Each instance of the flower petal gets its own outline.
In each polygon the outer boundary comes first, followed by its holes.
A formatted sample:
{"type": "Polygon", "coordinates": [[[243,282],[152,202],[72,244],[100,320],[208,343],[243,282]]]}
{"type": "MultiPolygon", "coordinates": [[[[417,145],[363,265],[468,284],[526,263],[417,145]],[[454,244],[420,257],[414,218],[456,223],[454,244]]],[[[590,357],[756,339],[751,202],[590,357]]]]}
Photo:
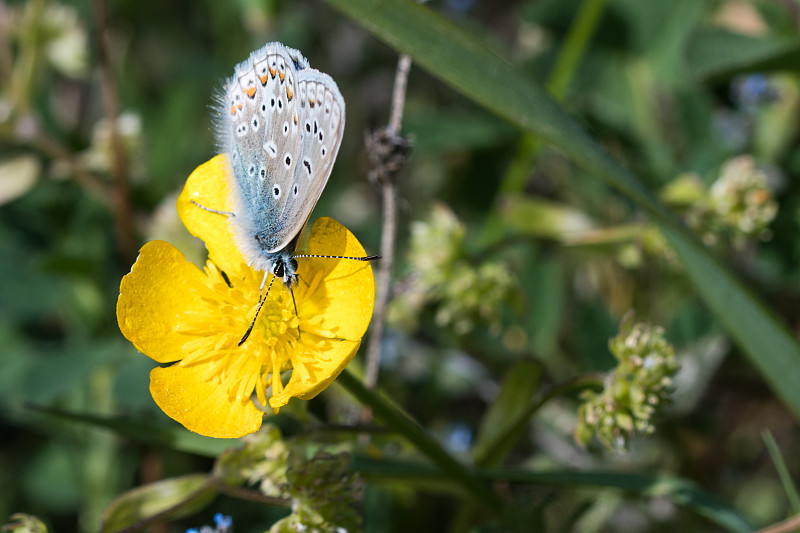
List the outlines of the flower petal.
{"type": "Polygon", "coordinates": [[[355,355],[360,345],[360,340],[355,341],[347,340],[336,340],[325,343],[329,346],[325,351],[315,357],[313,372],[308,377],[295,366],[289,381],[282,391],[269,399],[270,406],[275,410],[287,404],[292,397],[308,400],[313,398],[325,389],[343,370],[355,355]]]}
{"type": "Polygon", "coordinates": [[[117,304],[117,319],[121,332],[140,351],[160,363],[171,362],[183,358],[182,348],[187,338],[179,332],[181,318],[184,312],[196,305],[197,295],[186,287],[191,282],[205,283],[206,277],[204,273],[185,259],[184,255],[170,244],[163,241],[151,241],[143,246],[129,274],[124,276],[120,285],[120,293],[117,304]]]}
{"type": "MultiPolygon", "coordinates": [[[[301,279],[305,271],[316,277],[318,271],[322,273],[324,281],[317,285],[307,286],[312,280],[301,281],[295,289],[303,302],[300,306],[302,315],[321,318],[321,327],[332,331],[339,339],[360,340],[364,334],[372,316],[374,299],[374,278],[370,262],[347,259],[313,258],[301,258],[298,260],[301,279]]],[[[308,254],[359,257],[367,256],[364,249],[352,233],[345,227],[331,218],[323,217],[316,221],[311,232],[308,245],[308,254]]]]}
{"type": "Polygon", "coordinates": [[[214,379],[205,380],[209,365],[202,364],[186,366],[176,364],[165,368],[160,367],[152,370],[150,376],[150,391],[153,398],[158,405],[166,414],[192,431],[206,436],[220,438],[237,438],[254,432],[261,427],[263,413],[256,408],[249,397],[242,400],[230,400],[227,388],[222,386],[214,379]]]}
{"type": "Polygon", "coordinates": [[[209,259],[224,270],[245,262],[236,244],[226,215],[205,210],[192,203],[193,201],[203,207],[219,211],[230,212],[232,208],[230,197],[230,184],[228,176],[232,173],[226,154],[220,154],[195,169],[189,177],[177,201],[177,209],[181,219],[189,232],[204,241],[209,252],[209,259]]]}

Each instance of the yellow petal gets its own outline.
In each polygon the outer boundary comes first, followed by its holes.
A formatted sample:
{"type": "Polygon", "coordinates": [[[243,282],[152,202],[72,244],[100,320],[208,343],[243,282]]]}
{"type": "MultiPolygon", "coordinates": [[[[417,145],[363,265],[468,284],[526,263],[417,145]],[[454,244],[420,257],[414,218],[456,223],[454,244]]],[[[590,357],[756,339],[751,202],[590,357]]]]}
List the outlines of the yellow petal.
{"type": "MultiPolygon", "coordinates": [[[[374,279],[370,262],[342,259],[316,258],[299,258],[298,270],[302,281],[304,271],[315,275],[320,270],[325,278],[322,284],[311,287],[311,293],[306,294],[309,287],[301,281],[296,289],[303,300],[301,312],[306,317],[316,315],[321,318],[321,327],[331,331],[339,338],[359,341],[364,334],[372,316],[374,299],[374,279]]],[[[307,254],[363,257],[367,255],[355,236],[341,224],[330,218],[324,217],[316,220],[310,235],[307,254]]]]}
{"type": "Polygon", "coordinates": [[[241,264],[244,260],[236,245],[230,229],[227,216],[205,210],[192,203],[193,202],[207,208],[227,212],[232,210],[230,195],[230,182],[228,177],[232,171],[226,155],[221,153],[195,169],[189,177],[177,201],[177,209],[183,223],[191,233],[204,241],[209,252],[209,258],[223,270],[241,264]]]}
{"type": "Polygon", "coordinates": [[[313,375],[307,380],[304,372],[300,372],[297,368],[293,369],[291,378],[281,393],[272,396],[269,400],[270,406],[274,409],[285,406],[292,397],[308,400],[313,398],[325,389],[343,370],[355,355],[360,345],[360,341],[340,340],[334,340],[329,342],[323,342],[327,347],[324,352],[315,357],[313,375]]]}
{"type": "Polygon", "coordinates": [[[117,309],[117,320],[122,333],[137,349],[158,362],[163,363],[175,361],[183,357],[182,347],[188,338],[178,332],[183,312],[196,306],[197,295],[187,287],[192,282],[205,283],[206,277],[202,271],[187,261],[183,255],[171,244],[161,241],[151,241],[143,246],[130,272],[121,281],[117,309]]]}
{"type": "Polygon", "coordinates": [[[263,413],[257,409],[249,398],[230,400],[227,388],[222,386],[214,379],[204,380],[208,371],[208,366],[203,364],[184,366],[176,364],[169,367],[152,369],[150,376],[150,391],[153,398],[158,405],[166,414],[192,431],[205,436],[220,438],[237,438],[255,432],[261,426],[263,413]]]}

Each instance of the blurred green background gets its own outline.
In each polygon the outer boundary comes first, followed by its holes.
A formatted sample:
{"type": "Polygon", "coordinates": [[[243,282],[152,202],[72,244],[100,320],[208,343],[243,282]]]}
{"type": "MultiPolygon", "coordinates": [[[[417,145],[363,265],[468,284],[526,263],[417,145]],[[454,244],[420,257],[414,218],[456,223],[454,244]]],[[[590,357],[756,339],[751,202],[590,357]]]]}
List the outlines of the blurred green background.
{"type": "MultiPolygon", "coordinates": [[[[205,260],[203,245],[183,229],[173,205],[190,171],[215,154],[210,118],[213,93],[251,51],[274,39],[301,50],[314,67],[334,77],[347,103],[347,127],[338,160],[314,216],[332,216],[350,228],[372,254],[380,249],[381,194],[368,181],[364,133],[387,122],[398,53],[323,1],[110,2],[108,11],[112,63],[127,161],[129,223],[122,218],[105,113],[97,18],[91,1],[0,0],[0,495],[0,521],[19,510],[40,516],[56,531],[96,531],[101,510],[117,495],[146,482],[210,468],[211,460],[137,430],[139,439],[40,410],[44,408],[124,419],[158,431],[182,431],[154,405],[147,388],[152,363],[121,337],[114,318],[118,286],[141,244],[155,238],[169,240],[199,265],[205,260]]],[[[403,128],[415,145],[398,182],[399,229],[394,296],[382,350],[380,386],[458,457],[467,458],[487,406],[496,398],[505,373],[521,360],[539,364],[546,384],[560,383],[584,372],[609,370],[615,363],[607,344],[627,310],[664,327],[683,367],[675,382],[674,400],[652,436],[636,439],[622,456],[573,442],[578,397],[571,393],[548,402],[529,423],[504,465],[534,470],[555,467],[673,474],[690,480],[760,526],[799,512],[764,443],[763,430],[773,436],[791,479],[800,472],[800,435],[795,418],[694,294],[675,255],[634,203],[588,175],[561,151],[529,137],[418,67],[411,66],[403,128]],[[431,256],[435,274],[453,266],[446,280],[425,278],[431,256]],[[455,285],[455,272],[466,277],[465,287],[455,285]],[[436,256],[452,244],[452,255],[436,256]]],[[[530,79],[547,86],[598,142],[657,193],[797,334],[800,315],[800,207],[798,126],[800,46],[800,3],[791,0],[515,1],[441,0],[427,5],[486,43],[530,79]],[[753,210],[725,218],[712,189],[737,156],[745,156],[753,210]],[[585,48],[565,54],[570,32],[585,32],[585,48]],[[576,27],[579,12],[587,18],[583,30],[576,27]]],[[[707,531],[719,526],[670,498],[566,484],[508,488],[547,531],[707,531]]],[[[366,531],[441,531],[451,527],[459,509],[452,496],[427,486],[418,491],[378,477],[365,488],[363,506],[366,531]]],[[[176,531],[208,522],[217,510],[233,515],[236,531],[262,531],[286,511],[222,497],[209,509],[169,527],[176,531]]],[[[360,407],[336,385],[308,404],[293,405],[281,418],[354,424],[360,407]]],[[[495,83],[492,65],[485,65],[486,78],[473,83],[495,83]]],[[[398,444],[387,438],[384,453],[398,444]]]]}

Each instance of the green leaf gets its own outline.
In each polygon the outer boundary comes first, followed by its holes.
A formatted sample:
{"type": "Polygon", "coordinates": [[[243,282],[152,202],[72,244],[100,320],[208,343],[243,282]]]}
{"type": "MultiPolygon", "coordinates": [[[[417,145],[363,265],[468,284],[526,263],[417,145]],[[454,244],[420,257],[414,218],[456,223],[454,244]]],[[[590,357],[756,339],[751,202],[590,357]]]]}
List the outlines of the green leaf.
{"type": "Polygon", "coordinates": [[[413,133],[414,153],[433,154],[439,155],[443,152],[450,151],[465,151],[500,145],[511,141],[516,135],[516,131],[505,122],[483,111],[479,113],[441,114],[435,113],[427,112],[410,115],[404,118],[404,129],[413,133]]]}
{"type": "Polygon", "coordinates": [[[211,438],[192,433],[182,427],[176,425],[170,428],[155,428],[152,423],[131,421],[120,417],[106,417],[70,412],[58,409],[33,406],[29,406],[30,409],[64,420],[68,420],[102,428],[138,441],[164,446],[181,451],[209,457],[216,457],[224,451],[240,444],[238,440],[211,438]]]}
{"type": "Polygon", "coordinates": [[[576,471],[559,471],[541,472],[519,471],[484,471],[483,475],[494,480],[575,487],[592,487],[615,488],[643,496],[656,497],[666,497],[675,503],[686,507],[729,531],[745,533],[755,530],[744,517],[733,509],[699,487],[692,481],[671,476],[595,471],[580,472],[576,471]]]}
{"type": "Polygon", "coordinates": [[[128,528],[135,530],[143,529],[154,523],[172,520],[195,513],[209,504],[214,498],[217,492],[213,483],[206,474],[194,474],[176,478],[168,479],[140,487],[125,493],[110,503],[103,513],[101,529],[102,533],[119,531],[128,528]]]}
{"type": "Polygon", "coordinates": [[[800,40],[774,37],[751,37],[718,29],[706,29],[695,32],[687,47],[687,60],[689,68],[697,79],[724,79],[739,73],[756,71],[795,70],[800,68],[800,40]]]}
{"type": "Polygon", "coordinates": [[[489,408],[481,422],[473,451],[473,457],[476,465],[485,466],[494,466],[501,463],[502,459],[509,451],[519,436],[519,430],[508,437],[508,432],[516,423],[518,418],[526,409],[539,387],[542,371],[541,365],[531,360],[520,360],[506,374],[499,395],[489,408]]]}
{"type": "Polygon", "coordinates": [[[777,394],[796,415],[800,416],[800,357],[800,346],[782,322],[723,265],[654,195],[639,179],[608,156],[601,146],[536,84],[481,42],[429,8],[408,0],[327,0],[332,4],[396,49],[411,56],[417,64],[464,95],[521,128],[558,147],[591,175],[617,189],[644,210],[659,227],[683,264],[686,276],[718,320],[777,394]]]}
{"type": "Polygon", "coordinates": [[[2,531],[5,533],[49,533],[45,523],[35,516],[22,513],[16,513],[10,516],[10,522],[2,526],[2,531]]]}
{"type": "MultiPolygon", "coordinates": [[[[486,482],[524,484],[535,486],[556,486],[574,489],[597,488],[601,489],[614,488],[639,497],[663,497],[696,513],[728,531],[743,533],[755,531],[747,519],[730,506],[703,490],[690,480],[672,476],[655,474],[622,473],[607,471],[583,471],[561,470],[543,471],[492,469],[474,470],[477,476],[486,482]]],[[[404,485],[412,483],[426,483],[438,476],[436,470],[429,466],[406,461],[385,459],[379,460],[365,456],[356,456],[351,459],[351,467],[367,479],[393,480],[402,481],[404,485]]]]}

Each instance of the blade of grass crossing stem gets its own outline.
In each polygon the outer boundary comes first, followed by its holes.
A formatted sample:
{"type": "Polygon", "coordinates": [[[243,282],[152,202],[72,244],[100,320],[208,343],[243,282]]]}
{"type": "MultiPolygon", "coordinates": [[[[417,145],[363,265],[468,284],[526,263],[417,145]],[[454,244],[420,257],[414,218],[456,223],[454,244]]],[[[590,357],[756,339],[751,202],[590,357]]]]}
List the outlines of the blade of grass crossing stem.
{"type": "Polygon", "coordinates": [[[720,322],[775,391],[795,414],[800,418],[800,357],[800,346],[776,316],[764,307],[763,303],[741,284],[731,272],[716,259],[648,189],[639,179],[608,156],[597,142],[535,83],[527,78],[477,38],[459,28],[429,8],[408,0],[327,0],[333,5],[397,50],[411,56],[415,63],[469,98],[524,130],[559,148],[593,176],[616,188],[649,214],[662,231],[684,265],[686,276],[720,322]]]}
{"type": "Polygon", "coordinates": [[[368,388],[356,377],[346,369],[337,377],[337,382],[345,387],[357,400],[371,409],[375,417],[382,420],[412,443],[438,467],[441,472],[456,482],[478,503],[490,511],[499,512],[502,504],[486,484],[477,478],[470,469],[452,456],[415,421],[398,407],[380,394],[368,388]]]}
{"type": "MultiPolygon", "coordinates": [[[[575,73],[594,34],[603,12],[606,0],[583,0],[577,11],[564,42],[560,48],[554,65],[548,77],[547,88],[551,95],[558,101],[562,101],[566,95],[575,73]]],[[[516,154],[512,160],[495,197],[495,206],[499,205],[498,200],[511,194],[521,192],[538,157],[541,142],[533,135],[526,132],[519,141],[516,154]]],[[[480,239],[481,245],[489,245],[495,240],[500,238],[503,232],[499,211],[496,206],[488,214],[480,239]]]]}
{"type": "Polygon", "coordinates": [[[783,458],[779,448],[771,432],[764,429],[761,433],[766,447],[774,464],[785,493],[791,507],[792,514],[800,514],[800,497],[798,494],[797,489],[791,477],[791,474],[783,458]]]}

